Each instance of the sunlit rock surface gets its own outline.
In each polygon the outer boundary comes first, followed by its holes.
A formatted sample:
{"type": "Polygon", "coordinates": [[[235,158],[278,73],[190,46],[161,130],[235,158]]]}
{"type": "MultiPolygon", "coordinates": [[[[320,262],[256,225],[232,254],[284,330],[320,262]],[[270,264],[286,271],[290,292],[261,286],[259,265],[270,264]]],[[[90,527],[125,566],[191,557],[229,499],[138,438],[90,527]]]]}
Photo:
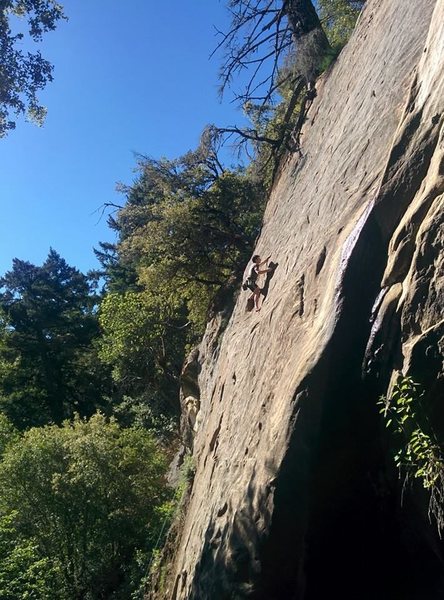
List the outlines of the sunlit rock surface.
{"type": "Polygon", "coordinates": [[[198,388],[188,391],[188,440],[194,438],[195,479],[171,575],[158,597],[199,600],[258,599],[424,600],[444,598],[443,546],[427,517],[426,505],[407,494],[401,507],[401,492],[376,404],[398,371],[409,370],[424,386],[436,426],[443,429],[443,350],[444,70],[444,0],[368,0],[352,39],[329,73],[317,85],[318,95],[311,108],[302,134],[302,155],[293,155],[284,167],[267,206],[262,232],[255,253],[271,256],[278,265],[261,312],[245,313],[246,292],[240,292],[230,322],[221,333],[218,316],[211,322],[192,367],[198,375],[198,388]]]}

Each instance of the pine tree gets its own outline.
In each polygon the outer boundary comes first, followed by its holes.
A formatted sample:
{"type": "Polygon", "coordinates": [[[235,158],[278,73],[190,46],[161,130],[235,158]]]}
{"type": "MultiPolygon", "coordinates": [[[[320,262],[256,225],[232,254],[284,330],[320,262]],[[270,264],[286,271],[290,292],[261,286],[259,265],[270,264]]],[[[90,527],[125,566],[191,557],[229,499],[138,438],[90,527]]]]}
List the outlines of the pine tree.
{"type": "Polygon", "coordinates": [[[71,266],[52,249],[42,267],[14,258],[13,268],[0,279],[0,308],[3,324],[0,343],[0,408],[20,427],[51,422],[59,423],[76,412],[85,415],[91,414],[100,403],[106,384],[106,378],[97,360],[93,342],[99,331],[95,312],[97,300],[90,279],[71,266]]]}

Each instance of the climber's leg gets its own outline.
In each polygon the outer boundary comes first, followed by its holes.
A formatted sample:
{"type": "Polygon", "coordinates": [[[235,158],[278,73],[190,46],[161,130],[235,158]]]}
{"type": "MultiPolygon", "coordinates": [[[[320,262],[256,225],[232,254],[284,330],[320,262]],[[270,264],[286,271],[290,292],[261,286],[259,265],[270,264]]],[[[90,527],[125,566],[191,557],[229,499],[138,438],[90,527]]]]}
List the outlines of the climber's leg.
{"type": "Polygon", "coordinates": [[[257,311],[261,310],[260,309],[259,302],[260,304],[260,299],[261,291],[259,287],[257,285],[256,287],[253,295],[254,297],[254,302],[256,310],[257,311]]]}

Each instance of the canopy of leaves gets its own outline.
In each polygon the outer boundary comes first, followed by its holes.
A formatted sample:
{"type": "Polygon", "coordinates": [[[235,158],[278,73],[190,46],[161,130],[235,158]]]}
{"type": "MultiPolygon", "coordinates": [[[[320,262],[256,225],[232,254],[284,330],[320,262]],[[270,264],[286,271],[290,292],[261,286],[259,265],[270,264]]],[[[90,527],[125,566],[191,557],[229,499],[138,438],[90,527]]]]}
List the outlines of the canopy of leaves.
{"type": "Polygon", "coordinates": [[[163,397],[167,407],[177,406],[180,369],[188,346],[198,340],[204,329],[211,300],[219,289],[232,279],[239,278],[250,255],[253,242],[258,233],[264,202],[263,188],[242,172],[225,171],[218,159],[210,136],[206,130],[200,148],[176,160],[139,158],[139,177],[132,187],[122,188],[128,201],[111,219],[111,226],[118,233],[119,243],[100,256],[110,292],[101,305],[100,321],[104,334],[101,346],[101,357],[113,370],[115,380],[124,394],[134,396],[148,389],[152,399],[163,397]]]}
{"type": "Polygon", "coordinates": [[[24,598],[13,590],[23,593],[38,584],[40,590],[49,588],[53,593],[28,597],[65,599],[114,597],[129,598],[128,580],[139,552],[149,552],[158,536],[163,505],[168,497],[164,482],[166,465],[158,447],[149,433],[140,429],[121,429],[114,421],[108,422],[102,415],[95,415],[88,422],[77,419],[72,423],[31,429],[25,433],[19,442],[7,447],[0,465],[0,551],[0,567],[0,597],[5,598],[24,598]]]}
{"type": "Polygon", "coordinates": [[[39,51],[33,52],[24,52],[20,47],[25,36],[20,30],[21,20],[26,21],[28,33],[33,42],[40,42],[44,33],[55,29],[58,21],[66,18],[63,13],[62,6],[54,0],[3,0],[0,5],[0,137],[5,136],[10,130],[15,128],[15,121],[11,118],[25,113],[29,119],[39,124],[43,122],[46,112],[45,108],[40,105],[37,95],[52,78],[52,65],[42,57],[39,51]]]}
{"type": "Polygon", "coordinates": [[[100,367],[94,343],[99,331],[96,310],[97,297],[94,293],[94,283],[76,269],[70,266],[52,249],[42,267],[15,258],[12,269],[0,279],[0,375],[0,408],[20,427],[51,422],[59,422],[76,411],[82,414],[92,414],[100,403],[108,385],[106,371],[100,367]]]}
{"type": "Polygon", "coordinates": [[[19,436],[19,433],[9,420],[4,414],[0,413],[0,460],[5,450],[9,444],[16,442],[19,436]]]}
{"type": "Polygon", "coordinates": [[[161,278],[174,282],[176,288],[183,288],[194,282],[206,286],[221,286],[233,272],[237,274],[242,271],[254,238],[258,232],[258,214],[262,207],[258,191],[247,178],[241,175],[225,172],[209,187],[194,191],[186,187],[163,189],[152,203],[148,198],[146,203],[135,205],[130,203],[121,212],[119,217],[125,229],[131,222],[132,235],[123,239],[121,246],[121,255],[127,259],[136,260],[139,266],[139,272],[152,281],[156,278],[155,272],[162,268],[161,278]]]}
{"type": "Polygon", "coordinates": [[[41,600],[52,600],[59,587],[60,574],[57,568],[48,557],[42,557],[35,539],[22,535],[17,528],[17,511],[12,511],[6,514],[0,513],[0,597],[4,600],[22,600],[26,598],[33,598],[41,600]]]}
{"type": "Polygon", "coordinates": [[[318,0],[319,12],[320,19],[328,37],[332,47],[338,50],[346,44],[356,24],[357,19],[365,3],[365,0],[318,0]]]}
{"type": "Polygon", "coordinates": [[[104,333],[101,342],[100,358],[113,369],[113,378],[119,386],[121,394],[128,394],[149,396],[152,404],[157,405],[161,403],[168,412],[178,412],[178,390],[179,376],[183,360],[183,351],[186,341],[186,330],[182,326],[185,309],[184,303],[172,296],[130,291],[124,294],[110,293],[104,298],[100,311],[100,323],[104,333]]]}

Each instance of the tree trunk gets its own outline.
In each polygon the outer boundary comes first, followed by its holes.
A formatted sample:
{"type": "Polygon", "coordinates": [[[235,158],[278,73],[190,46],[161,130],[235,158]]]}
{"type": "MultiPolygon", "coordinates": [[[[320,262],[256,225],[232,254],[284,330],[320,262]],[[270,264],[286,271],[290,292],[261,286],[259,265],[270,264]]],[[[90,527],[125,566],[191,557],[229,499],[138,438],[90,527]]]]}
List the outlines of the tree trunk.
{"type": "Polygon", "coordinates": [[[293,38],[297,49],[296,64],[296,68],[305,79],[308,84],[312,84],[319,74],[324,57],[332,51],[331,46],[323,29],[316,11],[311,0],[285,0],[284,6],[292,32],[293,38]]]}

